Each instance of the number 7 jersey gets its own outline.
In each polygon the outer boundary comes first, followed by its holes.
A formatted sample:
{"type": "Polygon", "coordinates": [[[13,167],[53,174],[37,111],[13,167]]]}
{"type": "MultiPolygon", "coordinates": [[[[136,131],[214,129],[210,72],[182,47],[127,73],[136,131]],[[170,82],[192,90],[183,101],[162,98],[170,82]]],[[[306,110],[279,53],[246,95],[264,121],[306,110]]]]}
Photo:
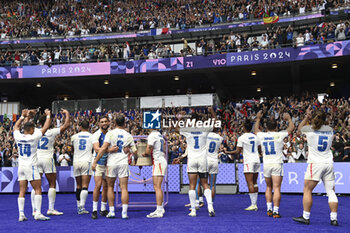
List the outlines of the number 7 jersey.
{"type": "Polygon", "coordinates": [[[333,129],[331,127],[323,125],[319,130],[313,130],[311,126],[306,126],[302,127],[301,132],[306,135],[307,139],[309,155],[308,153],[308,163],[333,163],[333,156],[332,152],[330,148],[332,144],[334,135],[333,133],[333,129]]]}
{"type": "Polygon", "coordinates": [[[286,131],[283,131],[279,132],[261,132],[257,133],[257,136],[261,144],[263,155],[263,163],[268,164],[276,164],[283,163],[283,145],[284,147],[283,139],[288,136],[288,132],[286,131]]]}
{"type": "Polygon", "coordinates": [[[93,158],[93,154],[92,151],[93,147],[92,140],[92,134],[88,132],[84,131],[82,131],[77,134],[73,135],[71,139],[74,148],[74,152],[73,163],[78,162],[91,162],[93,158]]]}

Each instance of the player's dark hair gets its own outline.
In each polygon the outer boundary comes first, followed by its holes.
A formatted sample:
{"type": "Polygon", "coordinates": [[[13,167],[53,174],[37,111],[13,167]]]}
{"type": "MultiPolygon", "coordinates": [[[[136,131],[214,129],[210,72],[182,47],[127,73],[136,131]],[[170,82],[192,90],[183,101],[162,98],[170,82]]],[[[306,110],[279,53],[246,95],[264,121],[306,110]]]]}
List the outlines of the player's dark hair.
{"type": "Polygon", "coordinates": [[[192,112],[191,115],[191,119],[200,120],[200,117],[198,113],[194,112],[192,112]]]}
{"type": "Polygon", "coordinates": [[[83,129],[88,130],[89,128],[89,122],[87,120],[84,120],[79,124],[83,129]]]}
{"type": "Polygon", "coordinates": [[[322,126],[323,125],[325,124],[326,119],[326,115],[323,111],[317,110],[314,115],[313,119],[312,120],[312,128],[315,130],[319,130],[322,126]]]}
{"type": "Polygon", "coordinates": [[[124,126],[125,122],[125,118],[124,114],[117,114],[115,121],[116,121],[117,126],[124,126]]]}
{"type": "Polygon", "coordinates": [[[24,125],[23,129],[25,130],[23,131],[27,131],[26,132],[30,130],[35,128],[35,126],[33,122],[26,122],[24,125]]]}
{"type": "Polygon", "coordinates": [[[276,129],[277,127],[277,123],[275,119],[270,119],[272,118],[268,119],[266,126],[267,124],[267,130],[272,131],[276,129]]]}
{"type": "Polygon", "coordinates": [[[43,127],[46,121],[46,115],[42,115],[40,116],[38,122],[39,120],[39,125],[43,127]]]}
{"type": "Polygon", "coordinates": [[[99,121],[101,121],[103,119],[107,119],[108,122],[109,120],[108,116],[104,115],[100,117],[99,121]]]}
{"type": "Polygon", "coordinates": [[[251,120],[248,119],[247,118],[243,124],[244,129],[249,132],[252,130],[252,124],[251,120]]]}

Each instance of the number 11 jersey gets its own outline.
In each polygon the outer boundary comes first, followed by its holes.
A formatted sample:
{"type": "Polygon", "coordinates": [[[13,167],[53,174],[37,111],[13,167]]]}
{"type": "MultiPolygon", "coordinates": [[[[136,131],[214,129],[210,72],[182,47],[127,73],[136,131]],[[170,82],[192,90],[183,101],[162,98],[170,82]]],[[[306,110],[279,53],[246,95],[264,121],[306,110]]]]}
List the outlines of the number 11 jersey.
{"type": "Polygon", "coordinates": [[[283,163],[283,145],[284,147],[283,139],[288,136],[288,132],[286,131],[282,131],[280,132],[261,132],[257,133],[257,136],[261,143],[262,150],[263,154],[263,162],[266,164],[276,164],[283,163]]]}

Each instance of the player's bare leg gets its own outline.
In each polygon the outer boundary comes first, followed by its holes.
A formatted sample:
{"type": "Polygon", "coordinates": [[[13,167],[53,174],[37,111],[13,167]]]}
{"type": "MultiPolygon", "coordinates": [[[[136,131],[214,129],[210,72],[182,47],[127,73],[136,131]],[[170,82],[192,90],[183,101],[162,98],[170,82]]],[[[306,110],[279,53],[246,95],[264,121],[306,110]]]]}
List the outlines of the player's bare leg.
{"type": "Polygon", "coordinates": [[[212,201],[213,203],[216,195],[216,180],[217,174],[209,174],[209,185],[212,192],[212,201]]]}
{"type": "Polygon", "coordinates": [[[204,191],[204,195],[206,199],[208,207],[209,216],[212,217],[216,216],[215,215],[215,212],[213,207],[212,198],[212,193],[209,185],[208,184],[208,178],[207,174],[202,173],[201,175],[200,173],[200,180],[202,187],[203,185],[204,191]]]}
{"type": "Polygon", "coordinates": [[[273,190],[274,191],[273,196],[273,205],[274,203],[273,212],[273,217],[276,218],[280,218],[281,216],[279,213],[279,209],[281,197],[281,193],[280,191],[283,177],[281,176],[272,176],[272,180],[273,190]]]}
{"type": "Polygon", "coordinates": [[[156,197],[157,207],[156,211],[153,212],[146,216],[149,218],[159,218],[163,217],[164,211],[165,213],[163,206],[163,200],[164,200],[162,188],[161,188],[163,181],[163,176],[153,176],[152,178],[156,197]]]}
{"type": "Polygon", "coordinates": [[[44,221],[46,220],[50,220],[50,218],[43,215],[42,215],[41,211],[42,199],[41,180],[41,179],[39,180],[34,180],[30,182],[31,184],[31,185],[35,191],[35,205],[36,211],[35,216],[35,220],[40,220],[44,221]]]}
{"type": "Polygon", "coordinates": [[[49,203],[49,207],[47,213],[47,215],[63,215],[63,212],[58,212],[60,211],[55,210],[56,190],[56,173],[49,173],[45,175],[49,183],[48,198],[49,203]]]}
{"type": "Polygon", "coordinates": [[[93,219],[97,219],[97,215],[98,203],[100,195],[100,192],[102,184],[102,180],[103,180],[102,176],[94,176],[95,186],[93,193],[93,208],[92,217],[93,219]]]}
{"type": "Polygon", "coordinates": [[[103,177],[102,184],[102,191],[101,206],[100,213],[102,216],[106,216],[108,214],[107,207],[107,192],[108,188],[106,179],[104,178],[103,177]]]}
{"type": "Polygon", "coordinates": [[[128,185],[128,177],[122,177],[124,178],[119,178],[120,187],[121,191],[121,195],[122,209],[122,218],[124,219],[128,219],[128,217],[127,213],[129,200],[128,185]]]}
{"type": "Polygon", "coordinates": [[[249,192],[250,199],[251,201],[251,205],[247,208],[244,210],[251,211],[256,211],[258,210],[257,205],[257,200],[258,192],[257,194],[256,189],[254,186],[256,182],[256,179],[254,184],[254,180],[255,178],[254,176],[258,174],[256,173],[244,173],[248,188],[249,192]]]}
{"type": "Polygon", "coordinates": [[[109,206],[109,212],[107,216],[105,217],[110,218],[115,218],[115,211],[114,202],[115,200],[114,187],[116,179],[117,178],[108,177],[106,178],[107,182],[108,191],[107,189],[107,195],[109,206]]]}
{"type": "Polygon", "coordinates": [[[265,195],[267,208],[267,214],[270,218],[271,217],[273,216],[272,205],[272,178],[265,177],[266,187],[265,195]]]}
{"type": "Polygon", "coordinates": [[[28,183],[27,180],[21,180],[19,181],[20,189],[18,199],[18,204],[19,216],[19,220],[17,221],[26,221],[27,219],[24,213],[25,195],[27,188],[28,183]]]}

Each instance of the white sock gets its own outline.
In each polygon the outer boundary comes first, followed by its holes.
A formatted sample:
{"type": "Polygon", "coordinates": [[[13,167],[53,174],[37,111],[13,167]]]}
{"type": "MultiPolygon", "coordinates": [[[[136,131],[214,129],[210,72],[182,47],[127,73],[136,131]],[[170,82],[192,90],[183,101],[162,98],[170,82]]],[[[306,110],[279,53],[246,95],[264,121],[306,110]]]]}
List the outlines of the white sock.
{"type": "Polygon", "coordinates": [[[203,196],[199,196],[199,202],[204,202],[203,196]]]}
{"type": "Polygon", "coordinates": [[[106,211],[107,210],[106,206],[107,208],[107,202],[101,202],[101,211],[106,211]]]}
{"type": "Polygon", "coordinates": [[[332,212],[331,211],[330,216],[331,221],[336,220],[337,220],[337,212],[332,212]]]}
{"type": "Polygon", "coordinates": [[[267,207],[267,211],[272,210],[272,202],[268,202],[266,203],[267,207]]]}
{"type": "Polygon", "coordinates": [[[249,193],[249,196],[251,201],[251,205],[254,205],[254,193],[249,193]]]}
{"type": "Polygon", "coordinates": [[[303,218],[308,219],[310,219],[310,212],[303,211],[303,218]]]}
{"type": "Polygon", "coordinates": [[[161,207],[162,205],[162,209],[164,209],[164,203],[163,201],[161,207]]]}
{"type": "Polygon", "coordinates": [[[49,188],[48,193],[49,206],[49,210],[54,210],[56,195],[56,189],[54,188],[49,188]]]}
{"type": "Polygon", "coordinates": [[[32,189],[31,194],[31,198],[32,212],[35,212],[35,191],[36,190],[32,189]]]}
{"type": "Polygon", "coordinates": [[[18,197],[17,202],[18,200],[18,204],[19,216],[25,215],[24,214],[24,210],[25,198],[21,197],[18,197]]]}
{"type": "Polygon", "coordinates": [[[122,216],[127,216],[128,206],[128,204],[122,204],[122,216]]]}
{"type": "Polygon", "coordinates": [[[35,203],[36,211],[36,215],[41,214],[42,197],[42,196],[43,195],[35,195],[35,203]]]}
{"type": "Polygon", "coordinates": [[[162,212],[163,208],[162,206],[158,206],[157,204],[157,209],[155,209],[159,212],[162,212]]]}
{"type": "Polygon", "coordinates": [[[257,205],[258,193],[257,191],[255,194],[254,192],[254,205],[257,205]]]}
{"type": "Polygon", "coordinates": [[[77,200],[77,208],[80,208],[80,202],[81,201],[77,200]]]}
{"type": "Polygon", "coordinates": [[[80,207],[84,208],[85,206],[86,201],[88,196],[88,190],[85,190],[85,189],[81,191],[80,196],[80,207]]]}
{"type": "Polygon", "coordinates": [[[278,206],[274,206],[273,209],[274,214],[275,213],[279,213],[279,207],[278,206]]]}
{"type": "Polygon", "coordinates": [[[210,189],[205,189],[204,191],[204,195],[206,199],[208,207],[209,208],[213,208],[212,199],[212,193],[210,189]]]}
{"type": "Polygon", "coordinates": [[[98,202],[93,201],[93,211],[97,211],[98,207],[98,202]]]}
{"type": "Polygon", "coordinates": [[[115,214],[115,207],[113,206],[109,206],[109,212],[115,214]]]}
{"type": "Polygon", "coordinates": [[[198,207],[199,207],[200,200],[199,202],[199,200],[195,200],[195,206],[198,207]]]}
{"type": "Polygon", "coordinates": [[[191,204],[191,210],[194,211],[195,211],[196,194],[195,190],[189,190],[188,195],[189,195],[189,199],[191,204]]]}

